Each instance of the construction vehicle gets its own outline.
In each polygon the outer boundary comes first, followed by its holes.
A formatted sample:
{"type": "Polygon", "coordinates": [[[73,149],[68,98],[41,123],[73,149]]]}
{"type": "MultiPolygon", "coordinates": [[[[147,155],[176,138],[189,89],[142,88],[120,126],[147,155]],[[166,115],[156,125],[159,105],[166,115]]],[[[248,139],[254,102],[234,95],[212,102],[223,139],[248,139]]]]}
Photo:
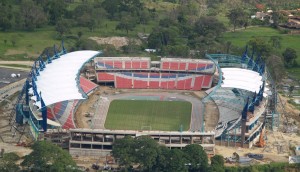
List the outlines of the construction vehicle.
{"type": "Polygon", "coordinates": [[[261,147],[261,148],[266,146],[266,143],[264,137],[265,131],[264,127],[265,128],[266,119],[265,118],[262,126],[260,130],[260,133],[259,140],[255,145],[255,146],[260,147],[261,147]]]}

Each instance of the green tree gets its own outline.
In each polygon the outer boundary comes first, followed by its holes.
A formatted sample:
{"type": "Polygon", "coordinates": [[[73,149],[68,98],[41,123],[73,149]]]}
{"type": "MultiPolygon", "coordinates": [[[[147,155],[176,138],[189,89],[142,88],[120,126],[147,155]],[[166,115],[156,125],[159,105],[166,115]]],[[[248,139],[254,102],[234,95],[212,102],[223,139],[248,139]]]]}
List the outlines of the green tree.
{"type": "Polygon", "coordinates": [[[188,171],[189,161],[185,159],[185,154],[182,150],[176,149],[171,149],[169,153],[167,159],[167,165],[166,169],[168,169],[168,171],[177,172],[186,172],[188,171]]]}
{"type": "Polygon", "coordinates": [[[135,158],[134,140],[132,137],[128,136],[127,136],[122,139],[118,139],[114,142],[112,151],[112,155],[118,160],[120,165],[124,167],[125,167],[126,171],[134,163],[136,156],[135,158]]]}
{"type": "Polygon", "coordinates": [[[211,171],[219,172],[223,172],[225,171],[224,166],[224,157],[221,155],[214,155],[211,159],[211,171]]]}
{"type": "Polygon", "coordinates": [[[136,137],[134,147],[135,151],[135,155],[136,159],[135,158],[136,163],[140,164],[143,169],[146,170],[151,170],[154,165],[155,165],[156,161],[157,158],[160,153],[159,151],[160,151],[158,143],[153,139],[149,136],[139,136],[141,137],[136,137]]]}
{"type": "Polygon", "coordinates": [[[66,5],[64,0],[48,0],[50,1],[46,1],[46,3],[41,3],[44,4],[44,9],[49,15],[49,20],[50,24],[54,25],[58,22],[59,22],[66,12],[66,9],[67,5],[66,5]]]}
{"type": "Polygon", "coordinates": [[[24,22],[24,29],[27,30],[31,31],[36,29],[36,28],[40,27],[47,22],[46,16],[42,8],[34,3],[32,0],[23,0],[21,4],[21,12],[24,22]]]}
{"type": "Polygon", "coordinates": [[[208,36],[206,35],[211,34],[215,37],[214,38],[218,37],[221,33],[225,31],[226,28],[225,27],[223,23],[218,21],[215,17],[209,16],[207,17],[202,17],[197,20],[194,27],[194,32],[198,34],[199,35],[204,36],[208,36]]]}
{"type": "Polygon", "coordinates": [[[110,17],[111,19],[115,17],[118,12],[119,14],[119,10],[120,2],[119,0],[104,0],[102,4],[103,7],[109,15],[109,19],[110,17]]]}
{"type": "Polygon", "coordinates": [[[239,8],[234,8],[232,9],[231,9],[227,15],[226,15],[230,22],[233,27],[234,32],[235,32],[236,27],[241,26],[245,26],[243,25],[248,24],[248,16],[247,14],[243,9],[239,8]]]}
{"type": "Polygon", "coordinates": [[[0,171],[3,172],[12,172],[19,171],[20,169],[18,165],[16,165],[16,161],[20,159],[18,155],[14,153],[5,153],[3,157],[0,160],[0,171]]]}
{"type": "Polygon", "coordinates": [[[30,167],[32,171],[76,171],[76,167],[77,168],[76,164],[69,153],[61,148],[49,142],[45,141],[41,141],[39,142],[35,142],[33,146],[32,147],[33,151],[28,155],[25,156],[24,160],[21,164],[24,168],[29,167],[30,167]]]}
{"type": "Polygon", "coordinates": [[[167,46],[167,50],[169,55],[181,57],[187,57],[189,56],[190,48],[188,46],[184,45],[175,45],[171,46],[167,46]]]}
{"type": "Polygon", "coordinates": [[[160,149],[159,152],[160,152],[157,157],[156,160],[156,162],[154,166],[153,167],[153,171],[160,172],[168,172],[167,166],[168,164],[168,160],[170,151],[169,148],[168,148],[164,146],[160,146],[159,149],[160,149]]]}
{"type": "Polygon", "coordinates": [[[69,33],[70,33],[70,27],[71,27],[69,22],[65,19],[61,19],[63,20],[58,21],[55,26],[55,30],[59,33],[59,36],[60,38],[64,36],[64,34],[69,33]]]}
{"type": "Polygon", "coordinates": [[[256,37],[252,38],[252,39],[248,41],[248,45],[250,45],[253,50],[254,48],[257,52],[258,53],[265,57],[270,55],[270,54],[272,50],[272,49],[271,45],[266,42],[263,38],[259,37],[256,37]]]}
{"type": "Polygon", "coordinates": [[[281,82],[281,80],[285,75],[286,71],[285,73],[284,63],[281,57],[273,55],[269,56],[266,60],[266,65],[267,65],[272,77],[273,78],[275,82],[281,82]]]}
{"type": "Polygon", "coordinates": [[[124,14],[120,22],[117,24],[116,29],[119,30],[125,30],[128,36],[129,31],[131,31],[135,28],[137,19],[129,14],[130,13],[124,13],[124,14]]]}
{"type": "Polygon", "coordinates": [[[274,48],[276,49],[280,49],[281,47],[281,43],[282,37],[278,36],[271,36],[269,41],[274,48]]]}
{"type": "Polygon", "coordinates": [[[182,149],[185,154],[185,156],[188,161],[189,165],[189,170],[192,171],[207,171],[208,167],[208,159],[207,155],[202,146],[201,146],[197,144],[190,144],[192,145],[188,145],[182,149]]]}
{"type": "Polygon", "coordinates": [[[12,12],[12,6],[7,4],[9,3],[4,1],[2,2],[0,2],[0,28],[4,31],[6,31],[12,28],[13,26],[13,18],[14,16],[12,12]]]}
{"type": "Polygon", "coordinates": [[[293,66],[295,63],[295,59],[297,58],[297,54],[295,50],[291,48],[286,48],[282,55],[283,55],[285,65],[288,66],[293,66]]]}

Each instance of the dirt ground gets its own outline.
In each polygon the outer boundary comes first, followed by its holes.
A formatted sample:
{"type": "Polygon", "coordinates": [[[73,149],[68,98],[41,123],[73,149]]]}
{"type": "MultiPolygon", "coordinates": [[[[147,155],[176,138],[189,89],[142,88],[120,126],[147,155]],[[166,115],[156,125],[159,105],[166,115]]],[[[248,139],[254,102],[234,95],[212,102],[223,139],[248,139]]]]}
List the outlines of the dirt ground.
{"type": "MultiPolygon", "coordinates": [[[[295,120],[296,122],[297,120],[297,125],[300,130],[300,110],[297,109],[292,105],[288,103],[289,98],[287,97],[285,97],[279,94],[281,100],[286,112],[288,116],[289,117],[295,120]]],[[[279,112],[281,113],[283,112],[282,108],[278,108],[279,112]]]]}
{"type": "Polygon", "coordinates": [[[90,95],[88,99],[81,104],[79,106],[75,114],[75,123],[78,129],[79,128],[91,128],[91,121],[93,116],[95,112],[95,108],[94,106],[99,99],[100,96],[104,94],[111,93],[115,92],[117,90],[102,86],[100,90],[100,87],[99,87],[90,95]]]}
{"type": "Polygon", "coordinates": [[[263,148],[259,148],[254,146],[253,147],[249,149],[245,148],[235,147],[215,146],[215,153],[223,155],[225,157],[231,157],[235,151],[237,153],[241,156],[244,156],[249,153],[263,154],[264,156],[264,160],[258,163],[279,162],[288,162],[288,156],[293,155],[293,151],[289,148],[296,145],[300,145],[300,137],[295,134],[296,133],[289,134],[280,132],[276,132],[268,131],[267,134],[267,141],[266,139],[267,146],[263,148]]]}
{"type": "MultiPolygon", "coordinates": [[[[120,49],[123,46],[128,45],[130,40],[126,37],[104,37],[106,38],[100,37],[90,37],[88,38],[95,41],[99,44],[108,44],[113,45],[116,49],[120,49]]],[[[133,39],[130,41],[134,41],[134,43],[140,45],[141,43],[141,41],[137,39],[133,39]]]]}

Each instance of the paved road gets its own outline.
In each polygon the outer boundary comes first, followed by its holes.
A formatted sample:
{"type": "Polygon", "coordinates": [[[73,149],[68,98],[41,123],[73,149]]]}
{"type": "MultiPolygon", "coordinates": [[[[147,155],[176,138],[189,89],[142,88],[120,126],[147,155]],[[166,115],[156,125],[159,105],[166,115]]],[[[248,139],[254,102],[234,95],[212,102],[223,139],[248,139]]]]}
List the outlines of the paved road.
{"type": "Polygon", "coordinates": [[[32,66],[33,65],[33,61],[1,61],[0,59],[0,64],[16,64],[23,65],[32,66]]]}

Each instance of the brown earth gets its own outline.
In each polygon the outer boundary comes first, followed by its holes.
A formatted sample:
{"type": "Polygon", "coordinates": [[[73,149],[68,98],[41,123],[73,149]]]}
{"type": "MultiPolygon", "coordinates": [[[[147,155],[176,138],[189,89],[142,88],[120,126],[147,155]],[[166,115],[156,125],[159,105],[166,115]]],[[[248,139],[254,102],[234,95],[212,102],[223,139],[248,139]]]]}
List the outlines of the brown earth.
{"type": "Polygon", "coordinates": [[[129,41],[134,41],[136,45],[137,44],[140,45],[141,43],[141,41],[137,39],[129,39],[126,37],[90,37],[88,38],[97,42],[97,43],[101,45],[104,44],[108,44],[113,45],[116,49],[120,49],[121,47],[129,44],[129,41]]]}

